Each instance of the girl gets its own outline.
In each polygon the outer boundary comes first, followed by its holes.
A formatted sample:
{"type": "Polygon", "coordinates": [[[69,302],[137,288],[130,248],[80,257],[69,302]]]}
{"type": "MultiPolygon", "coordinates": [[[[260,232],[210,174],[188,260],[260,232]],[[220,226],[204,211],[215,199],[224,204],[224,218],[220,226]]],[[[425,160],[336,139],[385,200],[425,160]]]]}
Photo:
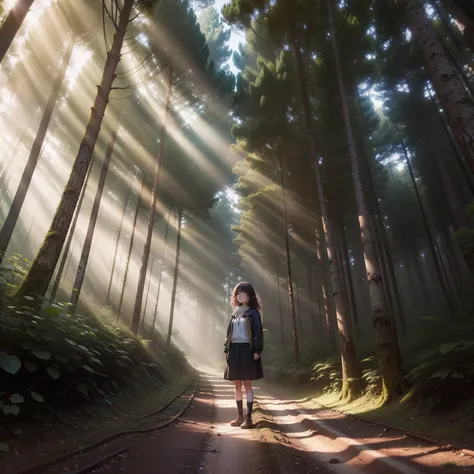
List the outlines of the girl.
{"type": "Polygon", "coordinates": [[[230,424],[245,429],[253,428],[252,417],[251,419],[254,397],[251,381],[263,378],[263,372],[261,358],[261,353],[263,349],[263,336],[262,321],[260,313],[261,307],[259,299],[251,283],[239,283],[234,289],[231,302],[234,309],[228,328],[224,348],[227,361],[227,365],[224,377],[227,380],[234,381],[235,389],[235,398],[238,410],[238,417],[230,424]],[[243,409],[242,382],[245,387],[247,403],[247,414],[244,420],[243,409]]]}

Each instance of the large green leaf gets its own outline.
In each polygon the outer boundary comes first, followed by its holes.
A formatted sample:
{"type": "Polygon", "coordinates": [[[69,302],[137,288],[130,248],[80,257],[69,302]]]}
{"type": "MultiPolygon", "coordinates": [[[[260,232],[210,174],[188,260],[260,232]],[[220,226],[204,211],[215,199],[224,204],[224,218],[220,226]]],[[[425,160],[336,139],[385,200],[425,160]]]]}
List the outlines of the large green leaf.
{"type": "Polygon", "coordinates": [[[15,393],[10,397],[10,401],[13,405],[14,404],[24,403],[24,398],[21,394],[15,393]]]}
{"type": "Polygon", "coordinates": [[[15,415],[15,416],[19,414],[20,410],[20,408],[16,405],[4,405],[3,407],[3,411],[5,415],[11,415],[9,414],[15,415]]]}
{"type": "Polygon", "coordinates": [[[33,355],[42,360],[48,360],[51,358],[51,354],[49,351],[37,350],[33,350],[32,353],[33,355]]]}
{"type": "Polygon", "coordinates": [[[441,354],[445,354],[452,351],[454,349],[460,344],[461,344],[461,341],[456,341],[458,342],[451,342],[443,344],[439,349],[441,354]]]}
{"type": "Polygon", "coordinates": [[[11,355],[4,352],[0,352],[0,367],[7,372],[14,375],[20,370],[22,364],[20,359],[15,355],[11,355]]]}
{"type": "Polygon", "coordinates": [[[45,401],[42,395],[36,392],[30,391],[30,393],[33,399],[38,402],[45,403],[45,401]]]}
{"type": "Polygon", "coordinates": [[[0,452],[1,452],[5,453],[9,451],[10,448],[8,444],[4,443],[0,443],[0,452]]]}
{"type": "Polygon", "coordinates": [[[56,368],[49,366],[48,365],[47,370],[48,374],[54,379],[56,380],[60,377],[60,373],[56,368]]]}
{"type": "Polygon", "coordinates": [[[445,378],[449,375],[450,371],[449,369],[443,369],[436,372],[431,375],[431,378],[439,378],[443,379],[445,378]]]}

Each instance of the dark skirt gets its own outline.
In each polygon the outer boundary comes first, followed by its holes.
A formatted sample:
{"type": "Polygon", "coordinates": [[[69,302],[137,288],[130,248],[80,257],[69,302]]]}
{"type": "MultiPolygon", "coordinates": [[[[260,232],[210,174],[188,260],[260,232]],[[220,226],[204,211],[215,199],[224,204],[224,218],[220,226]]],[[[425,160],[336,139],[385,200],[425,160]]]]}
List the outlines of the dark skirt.
{"type": "Polygon", "coordinates": [[[243,381],[263,379],[263,371],[261,357],[256,361],[254,359],[250,344],[246,343],[234,343],[230,345],[230,349],[228,355],[226,368],[223,379],[231,381],[238,380],[243,381]]]}

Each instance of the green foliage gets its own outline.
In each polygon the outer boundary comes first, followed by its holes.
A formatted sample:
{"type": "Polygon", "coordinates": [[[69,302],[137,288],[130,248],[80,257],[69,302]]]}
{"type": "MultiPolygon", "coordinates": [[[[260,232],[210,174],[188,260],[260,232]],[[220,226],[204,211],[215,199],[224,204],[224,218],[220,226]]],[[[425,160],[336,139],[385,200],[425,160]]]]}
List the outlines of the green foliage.
{"type": "Polygon", "coordinates": [[[335,356],[313,365],[312,372],[313,374],[310,380],[316,380],[324,384],[323,392],[332,392],[341,390],[342,386],[342,378],[341,361],[339,357],[335,356]]]}
{"type": "Polygon", "coordinates": [[[382,382],[380,370],[376,356],[372,355],[361,361],[362,371],[362,378],[365,383],[367,392],[370,394],[380,394],[382,387],[382,382]]]}
{"type": "Polygon", "coordinates": [[[111,405],[115,394],[121,390],[164,382],[170,374],[170,364],[186,371],[185,359],[173,348],[168,348],[164,343],[158,344],[161,353],[157,357],[126,330],[102,323],[92,316],[66,314],[66,305],[54,304],[42,310],[35,311],[28,307],[12,306],[3,309],[0,321],[0,398],[1,416],[31,415],[45,405],[52,411],[59,407],[74,407],[96,399],[111,405]]]}
{"type": "Polygon", "coordinates": [[[224,24],[220,21],[218,12],[213,6],[209,6],[200,13],[198,20],[200,28],[206,39],[209,50],[209,59],[214,62],[217,68],[222,68],[230,58],[232,53],[228,45],[231,33],[231,29],[225,29],[224,24]]]}
{"type": "Polygon", "coordinates": [[[413,387],[410,398],[414,401],[424,403],[433,411],[445,408],[459,401],[469,399],[474,389],[474,340],[458,340],[444,343],[434,348],[424,351],[413,362],[411,370],[407,373],[407,378],[413,387]]]}
{"type": "Polygon", "coordinates": [[[14,253],[14,254],[4,259],[4,265],[0,267],[0,301],[5,301],[15,293],[28,271],[31,265],[31,261],[27,258],[18,253],[14,253]]]}

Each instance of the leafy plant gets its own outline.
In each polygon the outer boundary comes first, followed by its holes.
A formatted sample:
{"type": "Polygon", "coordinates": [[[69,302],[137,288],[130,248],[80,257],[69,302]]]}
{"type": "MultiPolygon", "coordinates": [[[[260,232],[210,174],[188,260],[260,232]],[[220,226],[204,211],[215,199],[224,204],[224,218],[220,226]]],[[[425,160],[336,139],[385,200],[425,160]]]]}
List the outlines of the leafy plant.
{"type": "Polygon", "coordinates": [[[126,387],[136,389],[147,384],[159,383],[167,378],[167,360],[174,360],[174,366],[186,365],[181,354],[160,341],[160,357],[156,355],[139,340],[124,329],[102,323],[93,316],[80,314],[72,315],[67,313],[67,305],[55,303],[40,310],[34,310],[27,306],[11,305],[2,309],[0,320],[0,417],[25,416],[31,415],[46,404],[49,408],[78,406],[90,400],[96,399],[112,405],[114,394],[126,387]]]}
{"type": "Polygon", "coordinates": [[[412,399],[427,402],[433,411],[443,408],[457,401],[461,401],[469,397],[474,387],[474,340],[459,340],[461,341],[446,342],[432,349],[424,351],[414,362],[413,366],[407,375],[407,379],[412,385],[412,399]]]}
{"type": "Polygon", "coordinates": [[[25,257],[18,253],[14,253],[14,254],[4,259],[5,265],[0,267],[0,300],[6,302],[15,292],[31,266],[31,261],[25,257]]]}
{"type": "Polygon", "coordinates": [[[341,390],[342,384],[342,371],[340,358],[336,357],[332,357],[313,365],[312,372],[313,374],[310,380],[316,380],[324,383],[323,392],[332,392],[341,390]]]}
{"type": "Polygon", "coordinates": [[[366,386],[366,389],[369,394],[381,394],[382,382],[381,375],[377,359],[375,355],[373,355],[366,358],[361,361],[362,369],[362,378],[365,382],[366,386]]]}

